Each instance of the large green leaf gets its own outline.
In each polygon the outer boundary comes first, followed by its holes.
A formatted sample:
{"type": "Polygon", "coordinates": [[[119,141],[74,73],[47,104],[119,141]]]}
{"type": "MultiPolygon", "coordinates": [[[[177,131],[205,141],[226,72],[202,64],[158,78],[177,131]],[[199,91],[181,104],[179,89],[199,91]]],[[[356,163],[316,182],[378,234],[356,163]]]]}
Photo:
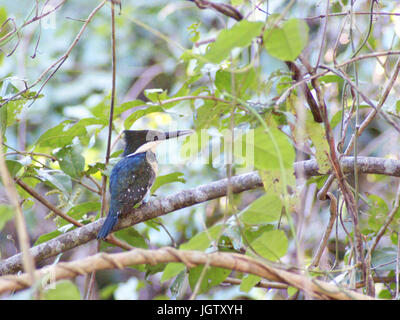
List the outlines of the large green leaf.
{"type": "MultiPolygon", "coordinates": [[[[263,128],[259,127],[252,132],[250,132],[245,136],[250,135],[250,138],[246,137],[242,140],[244,145],[242,150],[246,150],[246,153],[253,150],[254,154],[254,164],[257,169],[264,170],[281,170],[280,163],[281,161],[283,168],[285,168],[293,170],[293,165],[295,158],[295,152],[287,137],[277,129],[273,128],[269,128],[270,134],[266,133],[263,128]],[[249,147],[252,150],[248,150],[249,147]]],[[[239,157],[243,155],[238,154],[239,157]]]]}
{"type": "Polygon", "coordinates": [[[217,71],[215,79],[215,84],[218,89],[222,92],[226,91],[238,97],[242,98],[247,89],[251,88],[258,84],[257,79],[257,74],[253,67],[251,69],[241,72],[232,74],[232,73],[227,71],[221,70],[217,71]],[[235,80],[234,83],[234,90],[232,90],[232,82],[233,84],[232,75],[235,80]]]}
{"type": "MultiPolygon", "coordinates": [[[[220,268],[216,267],[208,267],[202,279],[198,293],[200,294],[209,291],[211,288],[216,286],[223,282],[229,275],[233,271],[229,269],[220,268]]],[[[197,284],[200,279],[201,274],[205,266],[203,264],[198,266],[190,269],[189,274],[189,283],[191,288],[193,292],[197,284]]]]}
{"type": "Polygon", "coordinates": [[[65,147],[58,151],[55,155],[58,159],[61,170],[65,172],[68,175],[74,178],[79,179],[84,169],[85,163],[85,159],[77,149],[76,147],[65,147]]]}
{"type": "Polygon", "coordinates": [[[265,194],[257,199],[248,206],[241,214],[241,219],[244,223],[249,224],[256,224],[269,223],[274,222],[278,220],[280,216],[282,208],[282,203],[279,197],[274,194],[265,194]]]}
{"type": "Polygon", "coordinates": [[[312,119],[310,114],[306,121],[306,130],[309,137],[312,141],[315,148],[315,155],[319,168],[320,172],[327,172],[331,168],[331,164],[328,156],[329,154],[329,146],[325,135],[325,131],[321,123],[317,123],[312,119]]]}
{"type": "Polygon", "coordinates": [[[6,164],[9,172],[12,177],[14,177],[23,166],[20,161],[14,160],[6,160],[6,164]]]}
{"type": "Polygon", "coordinates": [[[49,233],[41,235],[35,242],[34,244],[35,246],[48,241],[62,234],[62,232],[58,230],[56,230],[49,233]]]}
{"type": "MultiPolygon", "coordinates": [[[[3,105],[5,106],[0,107],[0,134],[3,138],[5,135],[5,134],[7,126],[7,105],[3,105]]],[[[4,141],[4,138],[3,139],[4,141]]]]}
{"type": "Polygon", "coordinates": [[[185,183],[187,181],[183,178],[184,174],[180,172],[175,172],[173,173],[172,173],[160,176],[157,177],[151,189],[151,193],[154,193],[157,189],[166,184],[177,182],[185,183]]]}
{"type": "Polygon", "coordinates": [[[44,293],[44,298],[47,300],[81,300],[81,296],[78,288],[75,284],[68,280],[64,280],[60,281],[55,284],[55,288],[51,288],[51,285],[44,293]]]}
{"type": "Polygon", "coordinates": [[[260,282],[261,278],[262,277],[251,274],[246,275],[248,276],[243,277],[240,287],[240,290],[244,292],[249,292],[256,284],[260,282]]]}
{"type": "Polygon", "coordinates": [[[38,169],[36,170],[38,178],[54,187],[58,189],[62,192],[66,194],[70,194],[72,191],[72,182],[70,177],[60,171],[54,170],[38,169]]]}
{"type": "Polygon", "coordinates": [[[14,217],[14,210],[11,206],[5,205],[0,205],[0,231],[4,228],[5,224],[14,217]]]}
{"type": "Polygon", "coordinates": [[[124,123],[124,128],[128,130],[137,120],[146,115],[157,112],[162,112],[165,110],[160,106],[157,105],[153,106],[149,106],[143,109],[137,110],[127,117],[124,123]]]}
{"type": "Polygon", "coordinates": [[[126,242],[132,246],[138,248],[143,248],[147,249],[148,247],[144,237],[137,231],[132,227],[130,228],[126,228],[122,230],[116,232],[115,235],[118,238],[126,242]]]}
{"type": "Polygon", "coordinates": [[[215,101],[209,100],[205,100],[203,105],[197,108],[194,121],[195,126],[197,130],[206,129],[210,127],[220,127],[221,123],[221,117],[226,116],[232,108],[231,105],[215,101]]]}
{"type": "MultiPolygon", "coordinates": [[[[253,241],[252,240],[251,246],[257,254],[269,260],[273,261],[277,261],[286,254],[288,247],[288,240],[285,234],[282,230],[274,230],[265,232],[260,236],[253,241]]],[[[246,252],[246,254],[253,255],[255,254],[249,248],[246,252]]]]}
{"type": "Polygon", "coordinates": [[[385,221],[387,217],[389,210],[388,206],[384,199],[383,199],[377,195],[373,194],[369,194],[368,197],[369,206],[368,211],[368,230],[361,230],[366,233],[370,233],[371,229],[374,232],[378,232],[381,228],[385,221]]]}
{"type": "MultiPolygon", "coordinates": [[[[86,214],[90,212],[96,212],[100,210],[101,208],[101,203],[98,201],[93,201],[89,202],[85,202],[77,205],[68,210],[67,215],[74,219],[75,220],[80,220],[86,214]]],[[[63,226],[69,223],[65,220],[61,220],[63,221],[59,224],[59,226],[63,226]]]]}
{"type": "Polygon", "coordinates": [[[215,240],[220,233],[222,228],[222,225],[215,225],[207,230],[199,233],[193,237],[187,242],[181,245],[180,248],[182,250],[196,250],[203,251],[207,249],[212,241],[215,240]]]}
{"type": "Polygon", "coordinates": [[[107,124],[107,120],[96,118],[87,118],[79,121],[75,123],[73,121],[69,120],[64,121],[58,125],[48,130],[37,139],[36,145],[43,147],[57,148],[61,148],[71,144],[73,139],[76,137],[80,137],[87,138],[87,132],[86,127],[92,125],[99,125],[103,126],[107,124]]]}
{"type": "Polygon", "coordinates": [[[231,50],[237,47],[243,48],[249,46],[254,38],[260,34],[264,24],[260,22],[251,22],[246,20],[242,20],[234,25],[231,29],[221,31],[214,43],[210,44],[209,49],[204,57],[213,63],[219,63],[230,55],[231,50]]]}
{"type": "Polygon", "coordinates": [[[264,44],[267,51],[270,55],[284,61],[291,61],[295,60],[307,44],[308,38],[308,26],[303,20],[297,19],[290,19],[284,23],[282,27],[275,27],[271,29],[267,29],[264,34],[264,44]]]}

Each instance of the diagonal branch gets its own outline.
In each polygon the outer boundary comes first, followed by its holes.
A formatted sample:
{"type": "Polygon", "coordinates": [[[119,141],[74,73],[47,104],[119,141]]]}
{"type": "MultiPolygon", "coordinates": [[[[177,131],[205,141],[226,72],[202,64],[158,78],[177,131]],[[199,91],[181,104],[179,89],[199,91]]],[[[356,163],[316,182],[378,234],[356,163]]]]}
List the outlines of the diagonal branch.
{"type": "MultiPolygon", "coordinates": [[[[131,213],[121,218],[114,230],[118,230],[132,226],[141,222],[161,216],[177,210],[221,197],[227,195],[228,182],[227,178],[190,189],[185,190],[172,195],[161,198],[156,198],[140,208],[133,209],[131,213]]],[[[104,218],[66,233],[30,249],[31,254],[37,262],[38,261],[55,256],[60,253],[81,245],[86,243],[96,238],[97,233],[104,221],[104,218]]],[[[400,177],[400,160],[395,160],[379,158],[363,157],[358,157],[358,166],[361,173],[381,174],[391,176],[400,177]]],[[[257,172],[252,172],[232,177],[231,182],[232,192],[237,193],[258,188],[262,186],[262,181],[257,172]]],[[[294,167],[295,175],[300,173],[306,176],[313,176],[325,174],[319,171],[316,160],[308,160],[295,163],[294,167]]],[[[16,272],[21,270],[21,255],[17,254],[5,260],[0,263],[0,274],[2,275],[16,272]]],[[[343,157],[340,162],[341,167],[344,173],[352,172],[354,165],[354,157],[343,157]]]]}

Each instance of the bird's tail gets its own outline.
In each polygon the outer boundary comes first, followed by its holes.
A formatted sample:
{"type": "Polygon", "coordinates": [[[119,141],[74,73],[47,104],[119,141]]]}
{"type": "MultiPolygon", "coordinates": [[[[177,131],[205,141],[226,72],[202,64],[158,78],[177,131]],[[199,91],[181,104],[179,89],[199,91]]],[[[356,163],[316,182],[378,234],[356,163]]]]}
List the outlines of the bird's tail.
{"type": "Polygon", "coordinates": [[[109,212],[104,223],[101,228],[97,236],[97,239],[103,239],[103,240],[110,234],[118,219],[118,215],[111,212],[109,212]]]}

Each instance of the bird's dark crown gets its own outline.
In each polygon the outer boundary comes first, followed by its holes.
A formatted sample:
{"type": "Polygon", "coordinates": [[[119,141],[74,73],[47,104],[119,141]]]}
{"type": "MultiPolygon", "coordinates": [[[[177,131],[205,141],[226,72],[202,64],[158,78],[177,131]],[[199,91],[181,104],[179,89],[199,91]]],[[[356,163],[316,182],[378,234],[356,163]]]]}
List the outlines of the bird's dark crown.
{"type": "Polygon", "coordinates": [[[135,153],[136,150],[147,143],[158,141],[166,140],[172,138],[186,135],[194,133],[190,130],[175,131],[169,132],[165,132],[153,130],[124,130],[124,135],[125,147],[123,155],[124,156],[135,153]]]}

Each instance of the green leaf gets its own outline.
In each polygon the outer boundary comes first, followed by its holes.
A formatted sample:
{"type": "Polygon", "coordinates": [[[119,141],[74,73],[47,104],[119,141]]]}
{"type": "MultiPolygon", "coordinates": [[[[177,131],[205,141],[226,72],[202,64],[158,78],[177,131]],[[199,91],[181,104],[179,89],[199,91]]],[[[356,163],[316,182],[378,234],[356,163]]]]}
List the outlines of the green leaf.
{"type": "Polygon", "coordinates": [[[165,269],[161,278],[161,283],[162,283],[176,276],[180,273],[185,270],[186,266],[182,263],[178,263],[172,262],[174,263],[168,263],[165,269]]]}
{"type": "Polygon", "coordinates": [[[376,271],[382,272],[387,271],[391,271],[396,269],[396,265],[397,253],[395,248],[391,247],[386,247],[388,248],[383,248],[378,250],[374,250],[372,254],[371,263],[376,269],[376,271]]]}
{"type": "Polygon", "coordinates": [[[247,144],[242,149],[252,148],[254,151],[254,164],[256,168],[261,170],[280,169],[280,164],[279,155],[280,155],[283,167],[289,169],[293,170],[293,166],[295,155],[293,147],[285,135],[277,129],[273,128],[270,128],[271,135],[265,133],[263,128],[259,127],[252,132],[250,132],[246,135],[253,135],[254,139],[248,139],[248,138],[241,140],[247,144]],[[274,145],[273,139],[275,143],[274,145]]]}
{"type": "Polygon", "coordinates": [[[110,284],[100,290],[100,298],[103,300],[111,299],[116,289],[118,288],[119,284],[117,283],[112,283],[114,284],[110,284]]]}
{"type": "Polygon", "coordinates": [[[66,280],[64,280],[56,283],[56,287],[53,289],[50,288],[44,292],[44,298],[47,300],[81,300],[81,298],[80,293],[78,288],[75,284],[70,281],[66,280]]]}
{"type": "Polygon", "coordinates": [[[60,235],[62,234],[62,232],[58,230],[56,230],[49,233],[45,234],[44,234],[40,236],[39,237],[34,244],[35,246],[48,241],[55,238],[60,235]]]}
{"type": "Polygon", "coordinates": [[[137,231],[132,227],[130,228],[126,228],[115,232],[115,236],[119,239],[120,239],[126,242],[132,246],[136,248],[143,248],[147,249],[149,247],[148,246],[143,236],[137,231]]]}
{"type": "Polygon", "coordinates": [[[298,291],[298,289],[294,287],[289,286],[287,289],[288,296],[290,297],[297,293],[298,291]]]}
{"type": "Polygon", "coordinates": [[[246,292],[246,293],[250,291],[256,284],[260,282],[261,278],[262,277],[251,274],[249,274],[244,277],[243,278],[240,287],[240,291],[246,292]]]}
{"type": "Polygon", "coordinates": [[[185,282],[186,277],[186,273],[182,271],[175,279],[171,285],[170,284],[171,299],[176,299],[180,292],[185,282]]]}
{"type": "MultiPolygon", "coordinates": [[[[104,163],[100,162],[96,162],[96,163],[88,165],[88,169],[85,171],[85,175],[92,175],[98,172],[98,171],[102,171],[106,169],[106,167],[104,163]]],[[[111,155],[110,158],[112,158],[111,155]]]]}
{"type": "Polygon", "coordinates": [[[264,45],[269,54],[274,57],[284,61],[294,61],[305,47],[308,40],[308,26],[303,20],[297,19],[290,19],[284,23],[282,27],[276,27],[272,29],[267,29],[264,34],[264,45]]]}
{"type": "Polygon", "coordinates": [[[153,193],[162,186],[169,183],[178,182],[184,183],[187,181],[183,178],[184,174],[180,172],[175,172],[166,175],[158,176],[155,181],[151,189],[151,193],[153,193]]]}
{"type": "Polygon", "coordinates": [[[160,88],[156,88],[152,89],[146,89],[144,92],[145,96],[150,100],[153,102],[157,102],[157,103],[167,98],[167,91],[164,90],[160,88]]]}
{"type": "Polygon", "coordinates": [[[199,233],[193,237],[187,242],[181,245],[180,244],[180,249],[183,250],[196,250],[203,251],[207,249],[210,245],[211,242],[215,240],[220,233],[222,228],[222,225],[215,225],[207,230],[199,233]]]}
{"type": "MultiPolygon", "coordinates": [[[[209,291],[213,287],[218,285],[224,281],[233,270],[215,267],[208,267],[202,279],[198,293],[201,294],[209,291]]],[[[194,290],[198,281],[200,280],[200,276],[204,268],[204,265],[200,265],[190,269],[189,274],[189,283],[191,287],[192,291],[194,290]]]]}
{"type": "Polygon", "coordinates": [[[228,57],[232,49],[239,47],[241,48],[249,46],[254,38],[260,34],[264,24],[260,22],[251,22],[246,20],[242,20],[234,25],[231,29],[227,30],[222,30],[218,36],[215,42],[210,44],[209,49],[204,57],[213,63],[219,63],[223,60],[228,57]]]}
{"type": "MultiPolygon", "coordinates": [[[[5,135],[5,134],[7,126],[7,104],[1,107],[0,108],[0,134],[3,138],[5,135]]],[[[0,55],[1,57],[1,53],[0,55]]]]}
{"type": "Polygon", "coordinates": [[[264,190],[269,194],[282,195],[284,190],[288,186],[294,186],[296,182],[295,177],[293,173],[293,169],[287,168],[282,170],[278,169],[264,170],[259,170],[259,174],[263,182],[264,190]],[[284,186],[284,180],[287,183],[284,186]]]}
{"type": "MultiPolygon", "coordinates": [[[[221,103],[216,101],[208,100],[204,101],[203,105],[196,109],[196,116],[194,121],[196,129],[206,129],[210,127],[217,127],[217,128],[221,125],[220,118],[227,115],[232,108],[229,104],[221,103]]],[[[198,135],[199,137],[202,135],[198,135]]]]}
{"type": "Polygon", "coordinates": [[[103,126],[107,124],[107,121],[103,119],[93,118],[86,118],[79,121],[75,123],[73,121],[69,120],[64,121],[58,125],[48,130],[43,134],[41,136],[35,144],[42,147],[61,148],[71,144],[73,139],[76,137],[87,139],[87,132],[86,127],[92,125],[99,125],[103,126]]]}
{"type": "Polygon", "coordinates": [[[282,208],[282,203],[280,199],[277,195],[273,194],[265,194],[257,199],[248,206],[241,214],[241,219],[244,223],[249,224],[253,224],[270,223],[278,220],[280,216],[282,208]]]}
{"type": "Polygon", "coordinates": [[[309,113],[306,122],[306,131],[314,146],[316,151],[315,153],[315,157],[317,161],[319,168],[320,172],[328,172],[331,167],[331,163],[328,156],[329,154],[329,146],[325,135],[325,131],[323,125],[314,121],[309,113]]]}
{"type": "Polygon", "coordinates": [[[199,29],[199,23],[194,23],[188,27],[187,30],[188,30],[190,35],[191,35],[190,41],[194,43],[198,41],[200,38],[200,33],[198,29],[199,29]]]}
{"type": "Polygon", "coordinates": [[[384,299],[391,300],[393,299],[392,295],[389,290],[384,289],[379,292],[378,298],[380,299],[384,299]]]}
{"type": "MultiPolygon", "coordinates": [[[[93,201],[91,202],[87,202],[76,205],[70,209],[66,214],[75,220],[80,220],[86,214],[90,212],[96,212],[100,210],[101,208],[101,203],[97,201],[93,201]]],[[[67,224],[69,224],[69,222],[63,219],[59,226],[63,226],[67,224]]]]}
{"type": "Polygon", "coordinates": [[[35,169],[37,173],[38,178],[56,188],[66,194],[70,194],[72,191],[72,182],[70,177],[59,171],[55,170],[35,169]]]}
{"type": "Polygon", "coordinates": [[[70,133],[68,129],[72,122],[71,120],[67,120],[54,127],[46,131],[38,140],[36,144],[44,147],[48,147],[52,148],[63,147],[72,143],[72,141],[75,136],[70,133]]]}
{"type": "MultiPolygon", "coordinates": [[[[251,247],[260,255],[266,259],[273,261],[277,261],[286,254],[288,247],[288,240],[285,234],[282,230],[271,230],[273,231],[264,232],[262,235],[251,242],[251,247]]],[[[252,256],[255,254],[249,248],[245,253],[252,256]]]]}
{"type": "Polygon", "coordinates": [[[235,84],[234,87],[234,92],[232,92],[232,73],[227,71],[221,70],[217,71],[215,79],[215,84],[218,89],[222,92],[226,91],[233,94],[233,93],[238,97],[242,98],[248,88],[251,88],[257,84],[257,75],[255,70],[252,68],[244,72],[234,73],[235,84]]]}
{"type": "Polygon", "coordinates": [[[158,106],[148,106],[147,108],[138,110],[134,112],[129,116],[126,119],[124,123],[124,128],[128,130],[136,121],[142,117],[152,113],[159,112],[164,112],[164,110],[162,107],[158,106]]]}
{"type": "Polygon", "coordinates": [[[274,226],[272,225],[260,225],[258,226],[246,226],[244,229],[244,235],[248,242],[250,243],[266,232],[268,232],[274,230],[274,226]]]}
{"type": "MultiPolygon", "coordinates": [[[[11,126],[12,125],[16,122],[20,120],[18,117],[21,113],[23,107],[25,103],[25,99],[23,99],[21,100],[11,101],[7,103],[6,107],[7,111],[7,127],[11,126]]],[[[1,107],[4,108],[5,106],[1,107]]]]}
{"type": "Polygon", "coordinates": [[[116,107],[114,111],[114,118],[119,115],[128,110],[132,109],[136,107],[145,105],[146,104],[144,101],[140,100],[132,100],[134,101],[129,101],[124,103],[119,106],[116,107]]]}
{"type": "Polygon", "coordinates": [[[9,172],[12,177],[16,177],[15,176],[18,172],[23,166],[20,162],[21,161],[13,160],[6,160],[6,164],[9,172]]]}
{"type": "Polygon", "coordinates": [[[369,206],[368,213],[368,227],[372,229],[374,232],[378,232],[385,221],[389,210],[388,206],[384,199],[374,194],[369,194],[368,197],[369,206]]]}
{"type": "Polygon", "coordinates": [[[4,228],[5,224],[14,217],[14,210],[11,206],[5,205],[0,205],[0,231],[4,228]]]}
{"type": "Polygon", "coordinates": [[[65,147],[57,152],[55,155],[58,159],[61,170],[65,172],[68,175],[74,178],[79,179],[84,169],[85,163],[85,159],[81,154],[76,147],[65,147]]]}
{"type": "MultiPolygon", "coordinates": [[[[330,121],[331,128],[334,129],[337,125],[341,123],[342,117],[342,110],[340,110],[336,113],[335,113],[330,121]]],[[[360,105],[358,110],[370,108],[370,106],[364,105],[360,105]]],[[[354,115],[355,114],[351,115],[354,116],[354,115]]]]}
{"type": "Polygon", "coordinates": [[[145,277],[146,279],[151,275],[158,273],[164,270],[167,264],[165,263],[159,263],[155,265],[147,264],[145,265],[146,273],[145,277]]]}

